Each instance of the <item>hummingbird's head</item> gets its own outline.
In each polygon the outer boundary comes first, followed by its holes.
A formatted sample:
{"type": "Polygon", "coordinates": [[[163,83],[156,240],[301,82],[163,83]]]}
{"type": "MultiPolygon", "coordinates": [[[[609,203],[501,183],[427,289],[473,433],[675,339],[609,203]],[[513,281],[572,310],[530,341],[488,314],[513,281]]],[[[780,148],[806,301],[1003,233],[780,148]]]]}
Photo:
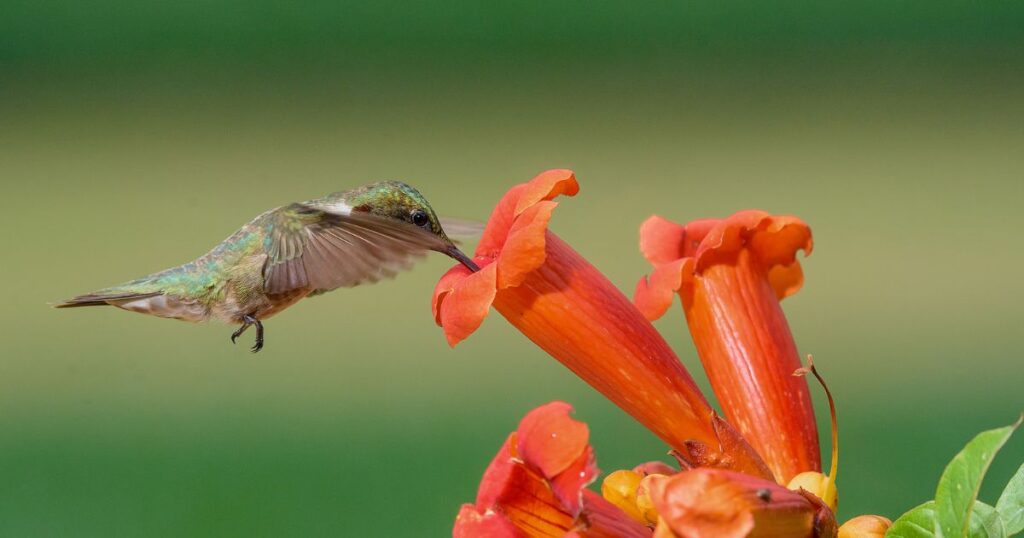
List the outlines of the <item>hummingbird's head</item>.
{"type": "Polygon", "coordinates": [[[350,207],[352,212],[364,212],[388,219],[401,221],[436,237],[440,242],[432,249],[450,256],[474,272],[479,270],[478,266],[460,250],[446,234],[437,215],[429,203],[417,189],[405,183],[397,181],[383,181],[368,185],[350,193],[345,202],[350,207]]]}

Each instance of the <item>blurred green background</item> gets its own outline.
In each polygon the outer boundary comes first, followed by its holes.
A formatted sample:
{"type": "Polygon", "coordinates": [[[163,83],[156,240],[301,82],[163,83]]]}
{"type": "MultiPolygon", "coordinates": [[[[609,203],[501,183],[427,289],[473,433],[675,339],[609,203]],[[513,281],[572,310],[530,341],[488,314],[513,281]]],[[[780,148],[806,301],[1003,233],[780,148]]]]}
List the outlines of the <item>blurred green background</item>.
{"type": "MultiPolygon", "coordinates": [[[[551,226],[628,293],[648,268],[637,249],[637,227],[652,212],[683,221],[753,207],[802,216],[814,229],[817,250],[805,261],[806,287],[785,306],[801,352],[812,353],[838,399],[841,433],[841,520],[860,513],[896,515],[930,497],[944,464],[978,431],[1011,423],[1021,411],[1024,191],[1024,9],[1019,2],[549,2],[473,3],[222,0],[175,2],[0,0],[0,223],[5,231],[0,366],[0,536],[446,536],[460,502],[472,501],[482,470],[525,411],[552,399],[567,400],[590,426],[600,466],[608,471],[664,456],[665,446],[494,315],[470,339],[452,351],[430,317],[432,285],[451,262],[436,255],[399,279],[303,302],[268,323],[268,347],[256,357],[228,342],[229,326],[192,326],[111,309],[53,311],[47,303],[188,261],[269,207],[381,179],[400,178],[417,185],[443,214],[483,220],[506,188],[550,167],[573,167],[583,186],[579,196],[562,204],[551,226]]],[[[705,384],[679,307],[656,323],[696,377],[705,384]]],[[[1024,458],[1024,441],[1015,438],[995,462],[982,497],[990,501],[1024,458]]],[[[818,400],[823,434],[828,432],[824,401],[818,400]]]]}

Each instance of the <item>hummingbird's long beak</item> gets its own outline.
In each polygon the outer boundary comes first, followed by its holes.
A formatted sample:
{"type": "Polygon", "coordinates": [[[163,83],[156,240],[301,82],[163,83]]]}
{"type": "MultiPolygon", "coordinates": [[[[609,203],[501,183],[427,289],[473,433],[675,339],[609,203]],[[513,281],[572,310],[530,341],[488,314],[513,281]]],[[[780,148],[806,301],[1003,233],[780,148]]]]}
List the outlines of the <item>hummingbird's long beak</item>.
{"type": "Polygon", "coordinates": [[[476,272],[480,270],[479,266],[454,245],[449,245],[444,253],[456,260],[473,272],[476,272]]]}

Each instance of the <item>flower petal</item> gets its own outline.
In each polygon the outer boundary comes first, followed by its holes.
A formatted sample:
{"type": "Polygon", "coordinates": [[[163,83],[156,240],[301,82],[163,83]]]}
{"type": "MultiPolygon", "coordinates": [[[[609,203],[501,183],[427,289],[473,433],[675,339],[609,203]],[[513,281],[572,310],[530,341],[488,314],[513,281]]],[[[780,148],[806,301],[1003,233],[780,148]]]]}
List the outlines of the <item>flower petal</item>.
{"type": "Polygon", "coordinates": [[[584,509],[582,525],[577,535],[583,538],[650,538],[652,533],[650,529],[627,516],[622,510],[610,503],[594,492],[589,490],[583,490],[584,509]]]}
{"type": "Polygon", "coordinates": [[[703,240],[723,219],[700,219],[681,225],[654,214],[642,223],[640,230],[640,249],[646,259],[654,266],[671,262],[680,258],[693,257],[703,240]]]}
{"type": "Polygon", "coordinates": [[[575,420],[568,415],[573,409],[568,403],[556,401],[536,408],[525,415],[516,432],[519,457],[539,470],[546,477],[553,477],[562,472],[578,459],[588,445],[589,429],[585,423],[575,420]]]}
{"type": "Polygon", "coordinates": [[[551,402],[528,413],[522,420],[516,433],[518,456],[528,466],[536,470],[551,483],[553,491],[570,514],[577,515],[580,509],[580,491],[594,480],[598,472],[589,443],[589,429],[585,423],[572,419],[569,415],[573,408],[565,402],[551,402]]]}
{"type": "MultiPolygon", "coordinates": [[[[707,233],[693,255],[696,261],[694,271],[699,274],[712,265],[719,263],[730,263],[740,250],[747,248],[756,255],[761,266],[769,270],[778,265],[789,266],[796,262],[796,251],[802,250],[809,255],[813,247],[810,229],[802,220],[791,216],[773,216],[761,210],[748,210],[738,212],[724,219],[707,233]]],[[[794,294],[802,282],[802,274],[798,281],[789,281],[782,291],[788,291],[787,295],[794,294]]]]}
{"type": "Polygon", "coordinates": [[[600,471],[596,465],[596,460],[592,447],[588,445],[578,459],[562,472],[548,480],[551,489],[567,512],[575,516],[579,516],[581,512],[581,492],[587,491],[584,488],[595,480],[600,471]]]}
{"type": "Polygon", "coordinates": [[[681,288],[683,281],[692,270],[693,260],[689,258],[681,258],[665,264],[656,266],[649,277],[642,277],[636,287],[633,301],[640,312],[649,320],[654,320],[662,317],[671,305],[676,293],[681,288]]]}
{"type": "Polygon", "coordinates": [[[550,200],[560,195],[575,196],[579,190],[579,186],[574,174],[571,170],[563,169],[553,169],[541,173],[528,182],[525,189],[521,193],[516,205],[515,214],[520,215],[530,206],[544,200],[550,200]]]}
{"type": "Polygon", "coordinates": [[[754,232],[749,237],[749,246],[757,255],[762,264],[766,266],[789,265],[796,261],[796,254],[797,250],[803,250],[806,256],[813,251],[813,241],[810,229],[801,219],[791,216],[768,216],[760,221],[754,232]]]}
{"type": "Polygon", "coordinates": [[[449,345],[454,346],[475,331],[483,322],[495,297],[497,274],[497,264],[491,263],[485,266],[480,258],[476,259],[482,266],[480,271],[473,273],[460,264],[455,266],[444,275],[435,287],[433,299],[433,308],[435,319],[438,325],[442,326],[449,345]]]}
{"type": "Polygon", "coordinates": [[[513,525],[527,532],[527,536],[560,536],[575,526],[575,515],[567,512],[544,478],[523,464],[513,455],[512,446],[516,441],[513,433],[499,451],[482,478],[476,504],[478,510],[491,510],[503,513],[513,525]]]}
{"type": "Polygon", "coordinates": [[[517,457],[515,453],[516,439],[516,434],[511,432],[485,471],[479,486],[476,501],[477,506],[487,508],[497,505],[505,493],[506,487],[513,470],[517,465],[517,457]]]}
{"type": "Polygon", "coordinates": [[[769,271],[768,277],[770,285],[775,292],[777,299],[781,300],[796,293],[803,286],[803,274],[802,267],[797,261],[789,265],[777,265],[772,267],[769,271]]]}
{"type": "Polygon", "coordinates": [[[501,513],[490,510],[480,511],[472,504],[464,504],[456,518],[456,522],[453,531],[453,538],[478,538],[482,537],[495,538],[529,538],[526,534],[519,529],[506,517],[501,513]]]}
{"type": "Polygon", "coordinates": [[[593,450],[587,442],[588,432],[586,425],[569,417],[571,406],[562,402],[551,402],[528,413],[521,422],[517,432],[510,434],[486,470],[480,484],[475,505],[464,506],[457,519],[454,532],[456,536],[491,536],[491,529],[500,537],[521,535],[507,534],[509,524],[527,537],[562,537],[574,531],[579,536],[601,537],[605,536],[644,537],[651,535],[647,528],[632,521],[629,516],[585,489],[598,473],[594,460],[593,450]]]}
{"type": "Polygon", "coordinates": [[[476,255],[495,259],[501,251],[514,220],[529,207],[539,202],[553,199],[559,195],[573,196],[578,192],[579,186],[573,173],[568,170],[555,169],[543,172],[526,183],[519,184],[509,189],[495,207],[486,225],[476,250],[476,255]]]}
{"type": "Polygon", "coordinates": [[[686,237],[686,228],[657,215],[653,215],[644,221],[640,228],[640,249],[645,258],[653,265],[669,263],[684,257],[684,244],[686,237]]]}
{"type": "Polygon", "coordinates": [[[558,204],[551,201],[541,201],[526,208],[514,221],[508,233],[501,254],[498,258],[498,288],[506,288],[519,285],[528,273],[543,264],[545,259],[545,233],[553,211],[558,204]]]}
{"type": "Polygon", "coordinates": [[[443,301],[458,285],[461,281],[471,274],[468,268],[461,264],[457,264],[449,269],[439,280],[435,287],[432,298],[432,310],[436,324],[439,326],[443,326],[441,310],[441,305],[443,301]]]}

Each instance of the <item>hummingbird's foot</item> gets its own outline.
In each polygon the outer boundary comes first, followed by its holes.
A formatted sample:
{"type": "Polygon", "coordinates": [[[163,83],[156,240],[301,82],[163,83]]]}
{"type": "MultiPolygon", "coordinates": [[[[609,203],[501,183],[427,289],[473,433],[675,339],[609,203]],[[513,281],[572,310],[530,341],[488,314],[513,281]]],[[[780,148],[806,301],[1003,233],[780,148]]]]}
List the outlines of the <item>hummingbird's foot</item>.
{"type": "Polygon", "coordinates": [[[255,353],[261,350],[264,344],[264,329],[262,323],[252,315],[244,315],[242,318],[243,325],[231,334],[231,339],[232,343],[235,343],[237,338],[243,334],[250,326],[256,326],[256,338],[254,346],[251,348],[251,352],[255,353]]]}
{"type": "Polygon", "coordinates": [[[252,353],[256,353],[260,351],[263,347],[264,343],[264,328],[262,323],[257,319],[253,318],[253,323],[256,328],[256,337],[255,342],[251,350],[252,353]]]}
{"type": "Polygon", "coordinates": [[[249,323],[245,323],[231,334],[230,338],[232,343],[236,343],[236,339],[240,336],[247,330],[250,325],[249,323]]]}

